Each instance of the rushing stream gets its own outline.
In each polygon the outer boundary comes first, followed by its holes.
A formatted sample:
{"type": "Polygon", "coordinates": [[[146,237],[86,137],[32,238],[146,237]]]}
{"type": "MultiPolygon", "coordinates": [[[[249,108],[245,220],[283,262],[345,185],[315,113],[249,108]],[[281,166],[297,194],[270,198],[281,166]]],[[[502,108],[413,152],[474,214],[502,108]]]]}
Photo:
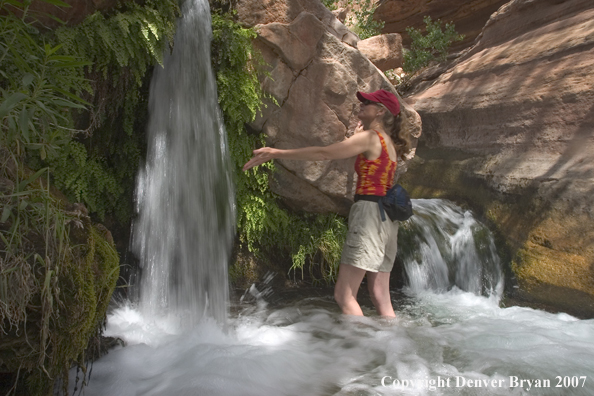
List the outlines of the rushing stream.
{"type": "Polygon", "coordinates": [[[177,316],[145,317],[134,305],[127,303],[111,312],[106,335],[124,338],[128,346],[112,351],[94,364],[90,384],[84,391],[84,395],[172,395],[205,396],[252,395],[257,396],[310,395],[590,395],[594,395],[594,320],[579,320],[566,314],[556,314],[520,307],[499,308],[499,300],[502,283],[498,260],[490,233],[467,212],[444,200],[413,200],[416,214],[400,237],[416,247],[403,252],[409,285],[405,290],[406,297],[394,294],[397,317],[394,321],[377,317],[370,303],[362,303],[366,318],[345,317],[341,314],[329,290],[305,290],[298,297],[286,298],[281,290],[251,288],[233,307],[226,332],[213,320],[204,320],[190,330],[180,326],[177,316]],[[465,280],[471,272],[478,281],[465,280]]]}
{"type": "Polygon", "coordinates": [[[147,320],[131,307],[123,307],[110,314],[108,334],[125,338],[129,346],[112,351],[94,364],[90,383],[83,394],[100,396],[115,395],[219,396],[346,395],[593,395],[594,320],[578,320],[565,314],[555,314],[519,307],[499,308],[496,300],[453,289],[446,293],[423,292],[400,303],[396,320],[389,321],[374,317],[355,319],[342,316],[330,297],[302,298],[283,308],[268,308],[261,303],[246,307],[230,321],[229,331],[225,333],[212,321],[204,321],[190,331],[181,331],[166,320],[147,320]]]}
{"type": "Polygon", "coordinates": [[[138,197],[139,219],[134,227],[134,246],[142,262],[142,282],[138,301],[124,303],[109,312],[106,335],[122,338],[127,346],[116,348],[93,364],[88,383],[81,393],[90,396],[137,396],[434,395],[594,395],[594,320],[579,320],[570,316],[517,307],[501,308],[499,304],[503,286],[501,266],[490,232],[469,213],[444,200],[415,200],[416,215],[403,227],[399,237],[399,253],[406,269],[406,297],[393,294],[397,318],[392,320],[377,317],[369,304],[362,303],[366,318],[342,316],[329,291],[308,292],[279,304],[272,301],[285,291],[252,289],[229,309],[226,268],[233,231],[232,189],[229,179],[224,132],[220,124],[209,56],[210,19],[206,0],[186,0],[179,23],[174,52],[166,58],[164,68],[156,72],[151,89],[150,147],[147,164],[139,176],[138,197]]]}

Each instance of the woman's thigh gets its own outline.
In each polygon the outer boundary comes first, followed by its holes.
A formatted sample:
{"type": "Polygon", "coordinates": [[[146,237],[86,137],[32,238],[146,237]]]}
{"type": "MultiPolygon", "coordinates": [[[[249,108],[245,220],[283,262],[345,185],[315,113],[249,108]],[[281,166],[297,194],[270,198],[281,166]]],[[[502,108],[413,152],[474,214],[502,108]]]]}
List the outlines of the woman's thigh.
{"type": "Polygon", "coordinates": [[[366,273],[366,270],[343,263],[342,263],[339,268],[338,278],[335,287],[336,291],[350,294],[356,296],[361,283],[366,273]]]}

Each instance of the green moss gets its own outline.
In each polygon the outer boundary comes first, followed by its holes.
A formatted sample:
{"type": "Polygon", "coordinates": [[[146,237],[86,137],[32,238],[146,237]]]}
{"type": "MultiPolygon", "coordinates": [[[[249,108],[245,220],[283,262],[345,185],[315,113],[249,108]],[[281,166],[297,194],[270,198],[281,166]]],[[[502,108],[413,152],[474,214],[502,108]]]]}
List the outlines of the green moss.
{"type": "MultiPolygon", "coordinates": [[[[50,393],[55,379],[62,375],[67,383],[67,373],[73,362],[85,366],[84,352],[91,338],[96,335],[105,317],[107,307],[119,275],[119,258],[112,241],[100,232],[97,226],[92,226],[88,217],[72,217],[59,208],[59,202],[51,200],[49,207],[51,220],[47,225],[49,230],[61,230],[61,232],[40,234],[34,227],[25,232],[35,243],[20,246],[19,251],[26,263],[20,263],[20,268],[30,268],[33,275],[26,301],[20,301],[25,315],[9,321],[4,321],[1,330],[5,333],[0,344],[0,352],[2,356],[2,369],[15,372],[26,378],[29,395],[45,395],[50,393]],[[84,235],[84,244],[68,239],[68,228],[77,228],[76,236],[84,235]],[[43,245],[52,247],[44,258],[36,252],[45,250],[43,245]]],[[[0,274],[0,281],[17,290],[23,285],[5,282],[11,274],[2,270],[0,274]]],[[[31,220],[38,218],[39,214],[32,207],[27,214],[22,213],[20,217],[30,216],[31,220]]],[[[3,265],[16,257],[6,253],[3,258],[3,265]]]]}

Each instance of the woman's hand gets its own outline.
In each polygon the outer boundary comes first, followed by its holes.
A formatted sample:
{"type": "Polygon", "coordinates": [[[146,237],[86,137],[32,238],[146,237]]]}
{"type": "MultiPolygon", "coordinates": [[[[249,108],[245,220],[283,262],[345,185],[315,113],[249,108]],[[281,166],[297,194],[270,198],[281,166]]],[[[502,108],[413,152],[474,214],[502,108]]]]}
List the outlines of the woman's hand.
{"type": "Polygon", "coordinates": [[[254,157],[247,162],[243,167],[243,172],[254,167],[262,164],[274,158],[274,154],[279,150],[272,148],[268,147],[264,147],[253,151],[254,157]]]}
{"type": "Polygon", "coordinates": [[[354,134],[358,133],[363,132],[365,131],[365,127],[364,129],[363,124],[361,121],[359,121],[354,131],[354,134]]]}

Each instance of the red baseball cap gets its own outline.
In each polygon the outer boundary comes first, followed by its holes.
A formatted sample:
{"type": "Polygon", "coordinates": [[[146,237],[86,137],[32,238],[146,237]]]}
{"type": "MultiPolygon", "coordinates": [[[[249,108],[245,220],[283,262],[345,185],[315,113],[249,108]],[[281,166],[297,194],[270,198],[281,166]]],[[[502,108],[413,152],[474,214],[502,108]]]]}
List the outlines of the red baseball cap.
{"type": "Polygon", "coordinates": [[[400,105],[398,100],[396,96],[392,93],[382,89],[371,93],[365,93],[358,91],[356,94],[358,99],[361,101],[367,100],[383,104],[394,116],[398,115],[400,111],[400,105]]]}

